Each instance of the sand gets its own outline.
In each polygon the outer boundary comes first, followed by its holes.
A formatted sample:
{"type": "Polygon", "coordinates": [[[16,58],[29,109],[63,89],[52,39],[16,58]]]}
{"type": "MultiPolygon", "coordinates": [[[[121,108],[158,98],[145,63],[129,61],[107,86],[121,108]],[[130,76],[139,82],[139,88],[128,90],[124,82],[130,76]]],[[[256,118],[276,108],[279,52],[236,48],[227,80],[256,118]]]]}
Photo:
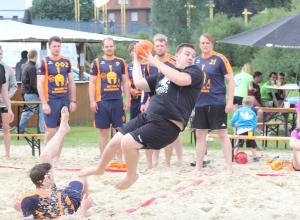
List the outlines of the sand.
{"type": "MultiPolygon", "coordinates": [[[[185,168],[178,167],[176,156],[172,158],[171,171],[165,172],[164,167],[164,157],[162,153],[159,166],[151,170],[149,174],[140,176],[137,182],[129,189],[121,191],[114,188],[114,184],[124,177],[125,173],[106,173],[101,176],[88,177],[90,193],[95,203],[94,207],[83,217],[64,216],[59,219],[181,219],[293,219],[300,219],[300,183],[299,178],[300,172],[274,171],[264,162],[278,155],[282,159],[290,159],[292,151],[261,151],[257,153],[261,161],[257,163],[253,163],[249,151],[245,151],[248,155],[249,162],[244,165],[234,163],[234,175],[230,176],[225,173],[225,164],[221,150],[208,150],[208,154],[205,159],[212,161],[204,170],[207,175],[197,172],[193,172],[193,168],[189,166],[185,168]],[[286,174],[283,176],[270,177],[258,176],[259,173],[266,174],[286,174]],[[131,213],[124,212],[130,209],[134,209],[131,213]],[[148,201],[150,205],[140,206],[148,201]],[[156,198],[152,203],[148,200],[152,198],[156,198]]],[[[0,194],[0,220],[12,220],[21,219],[21,215],[12,208],[12,201],[15,196],[20,196],[27,192],[33,191],[34,187],[29,178],[26,170],[6,168],[0,168],[1,181],[0,194]]],[[[98,149],[90,147],[64,148],[61,156],[62,167],[69,168],[79,168],[96,164],[93,159],[98,153],[98,149]]],[[[0,166],[10,166],[29,169],[38,162],[38,157],[32,157],[29,146],[12,146],[11,153],[12,157],[10,161],[0,160],[0,166]]],[[[62,188],[67,185],[72,172],[68,171],[55,171],[55,176],[58,187],[62,188]]],[[[194,161],[194,150],[184,149],[184,159],[187,164],[194,161]]],[[[144,151],[141,151],[140,169],[145,166],[145,158],[144,151]]],[[[0,155],[4,155],[4,146],[0,144],[0,155]]]]}

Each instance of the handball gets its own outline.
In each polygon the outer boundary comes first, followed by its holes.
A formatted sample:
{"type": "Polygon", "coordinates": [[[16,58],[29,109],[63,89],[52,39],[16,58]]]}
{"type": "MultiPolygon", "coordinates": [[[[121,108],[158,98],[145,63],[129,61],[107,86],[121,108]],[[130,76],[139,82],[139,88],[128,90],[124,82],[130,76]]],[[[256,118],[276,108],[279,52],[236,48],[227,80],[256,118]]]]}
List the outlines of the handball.
{"type": "Polygon", "coordinates": [[[277,160],[273,161],[271,164],[271,168],[274,170],[278,171],[282,169],[282,162],[277,160]]]}
{"type": "Polygon", "coordinates": [[[146,52],[147,54],[149,50],[152,54],[154,50],[153,44],[150,41],[146,40],[142,40],[138,42],[135,46],[135,51],[138,57],[146,56],[146,52]]]}

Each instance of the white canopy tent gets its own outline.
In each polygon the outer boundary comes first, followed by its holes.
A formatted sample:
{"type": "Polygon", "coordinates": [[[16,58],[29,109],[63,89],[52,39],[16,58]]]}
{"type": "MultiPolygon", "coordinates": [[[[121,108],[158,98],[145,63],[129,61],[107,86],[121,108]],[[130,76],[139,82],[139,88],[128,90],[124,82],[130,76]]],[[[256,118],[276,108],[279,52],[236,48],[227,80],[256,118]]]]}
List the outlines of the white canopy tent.
{"type": "MultiPolygon", "coordinates": [[[[18,22],[10,20],[0,20],[0,42],[41,42],[41,49],[46,47],[47,42],[52,36],[56,36],[60,37],[63,43],[80,43],[80,47],[79,54],[85,53],[85,43],[101,43],[105,38],[109,37],[113,39],[117,42],[129,42],[138,41],[138,39],[127,38],[113,35],[108,35],[92,33],[72,30],[59,28],[55,28],[35,25],[18,22]]],[[[79,79],[83,81],[84,66],[81,66],[79,72],[79,79]]],[[[84,56],[80,56],[83,58],[84,56]]]]}
{"type": "Polygon", "coordinates": [[[0,20],[0,31],[1,33],[0,38],[0,42],[47,42],[51,36],[57,36],[61,38],[63,43],[100,43],[104,39],[108,37],[112,38],[118,42],[126,42],[139,41],[136,39],[128,38],[112,35],[108,35],[92,33],[72,30],[59,28],[54,28],[50,27],[40,26],[13,21],[9,20],[0,20]]]}

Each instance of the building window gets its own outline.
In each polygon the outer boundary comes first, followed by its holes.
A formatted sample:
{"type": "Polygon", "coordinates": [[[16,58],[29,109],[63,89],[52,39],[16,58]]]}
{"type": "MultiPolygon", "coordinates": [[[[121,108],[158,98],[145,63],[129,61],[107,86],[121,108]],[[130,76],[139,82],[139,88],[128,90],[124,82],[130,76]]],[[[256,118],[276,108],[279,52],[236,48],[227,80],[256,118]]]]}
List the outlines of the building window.
{"type": "Polygon", "coordinates": [[[18,21],[18,16],[13,16],[12,19],[14,21],[18,21]]]}
{"type": "Polygon", "coordinates": [[[115,13],[108,13],[108,21],[112,20],[115,21],[115,13]]]}
{"type": "Polygon", "coordinates": [[[132,12],[131,15],[131,21],[138,21],[138,12],[132,12]]]}
{"type": "Polygon", "coordinates": [[[0,20],[4,20],[3,16],[0,16],[0,20]]]}
{"type": "MultiPolygon", "coordinates": [[[[124,0],[118,0],[118,4],[122,4],[122,1],[124,0]]],[[[129,4],[129,0],[125,0],[125,4],[129,4]]]]}

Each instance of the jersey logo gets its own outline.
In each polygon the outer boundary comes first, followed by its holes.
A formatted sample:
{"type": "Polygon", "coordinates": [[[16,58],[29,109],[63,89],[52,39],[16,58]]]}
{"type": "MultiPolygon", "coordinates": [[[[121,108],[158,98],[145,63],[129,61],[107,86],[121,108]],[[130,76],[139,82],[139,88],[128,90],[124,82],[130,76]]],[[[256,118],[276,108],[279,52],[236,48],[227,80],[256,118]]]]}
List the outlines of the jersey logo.
{"type": "Polygon", "coordinates": [[[196,63],[200,63],[200,60],[196,60],[195,64],[196,63]]]}
{"type": "Polygon", "coordinates": [[[117,61],[115,64],[117,65],[115,66],[119,66],[120,64],[121,63],[117,61]]]}
{"type": "Polygon", "coordinates": [[[246,113],[241,113],[243,112],[240,113],[241,117],[245,120],[251,120],[253,117],[253,115],[249,115],[248,111],[244,112],[246,113]]]}
{"type": "Polygon", "coordinates": [[[156,90],[156,94],[158,94],[158,95],[163,93],[167,93],[169,87],[170,81],[167,77],[164,77],[163,79],[159,81],[159,86],[156,90]]]}
{"type": "Polygon", "coordinates": [[[48,61],[48,65],[50,65],[54,63],[52,61],[48,61]]]}
{"type": "Polygon", "coordinates": [[[107,75],[107,80],[109,84],[116,84],[117,80],[117,75],[116,73],[112,71],[112,65],[109,65],[109,68],[110,70],[107,75]]]}
{"type": "Polygon", "coordinates": [[[100,65],[104,65],[105,63],[105,61],[101,61],[100,64],[100,65]]]}
{"type": "Polygon", "coordinates": [[[57,87],[62,86],[64,86],[64,76],[62,74],[58,73],[55,77],[55,83],[57,87]]]}
{"type": "Polygon", "coordinates": [[[216,63],[216,59],[211,59],[210,63],[208,64],[215,65],[216,63]]]}

